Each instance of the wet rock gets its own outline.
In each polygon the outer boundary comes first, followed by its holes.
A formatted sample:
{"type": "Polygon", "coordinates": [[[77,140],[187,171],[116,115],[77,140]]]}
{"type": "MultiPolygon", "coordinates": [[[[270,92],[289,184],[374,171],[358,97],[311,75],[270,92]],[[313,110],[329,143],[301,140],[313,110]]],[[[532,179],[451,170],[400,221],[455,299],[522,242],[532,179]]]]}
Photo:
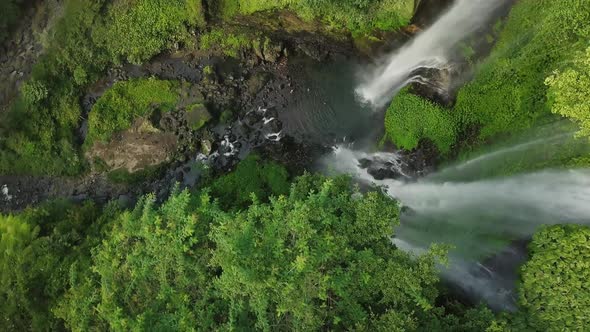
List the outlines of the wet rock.
{"type": "Polygon", "coordinates": [[[189,128],[193,130],[197,130],[203,127],[212,117],[208,110],[204,105],[200,103],[195,104],[191,105],[186,108],[185,113],[186,123],[189,128]]]}
{"type": "Polygon", "coordinates": [[[280,42],[276,42],[278,43],[273,42],[269,39],[266,39],[263,47],[264,59],[266,61],[273,63],[277,62],[281,57],[283,53],[284,45],[280,42]]]}
{"type": "Polygon", "coordinates": [[[212,150],[212,141],[207,139],[203,139],[202,141],[201,139],[201,153],[205,155],[205,156],[209,156],[211,154],[212,150]]]}

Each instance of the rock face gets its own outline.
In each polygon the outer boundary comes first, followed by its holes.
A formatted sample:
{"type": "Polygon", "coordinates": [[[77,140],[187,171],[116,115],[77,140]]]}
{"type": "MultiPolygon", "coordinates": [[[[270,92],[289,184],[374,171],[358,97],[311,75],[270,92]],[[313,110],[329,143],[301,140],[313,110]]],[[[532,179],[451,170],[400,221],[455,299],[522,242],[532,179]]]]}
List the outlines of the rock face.
{"type": "Polygon", "coordinates": [[[11,101],[17,96],[19,87],[29,76],[35,63],[42,52],[43,48],[33,28],[33,20],[36,24],[35,29],[41,31],[45,30],[46,26],[50,23],[48,17],[39,17],[43,14],[39,12],[33,7],[28,9],[13,33],[3,45],[0,45],[0,76],[2,79],[0,82],[0,114],[7,110],[11,101]]]}
{"type": "Polygon", "coordinates": [[[130,173],[133,173],[171,161],[172,156],[176,150],[177,142],[176,136],[173,133],[163,132],[155,128],[145,119],[138,119],[130,129],[116,135],[109,143],[101,142],[96,142],[86,155],[89,160],[98,163],[102,163],[110,170],[125,170],[130,173]]]}

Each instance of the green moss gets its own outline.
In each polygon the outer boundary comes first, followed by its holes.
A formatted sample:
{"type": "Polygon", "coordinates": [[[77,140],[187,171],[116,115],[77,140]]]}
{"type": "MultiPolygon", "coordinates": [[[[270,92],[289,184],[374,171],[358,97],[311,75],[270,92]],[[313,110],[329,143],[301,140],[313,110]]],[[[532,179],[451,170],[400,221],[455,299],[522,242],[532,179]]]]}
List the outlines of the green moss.
{"type": "Polygon", "coordinates": [[[199,103],[191,105],[187,107],[186,112],[187,122],[190,128],[194,130],[197,130],[201,128],[210,120],[211,120],[211,116],[204,104],[199,103]]]}
{"type": "Polygon", "coordinates": [[[167,111],[174,107],[179,99],[179,83],[174,81],[159,80],[151,78],[147,79],[133,79],[128,81],[118,82],[100,98],[91,110],[88,121],[88,133],[85,144],[88,148],[94,141],[105,141],[109,139],[113,133],[130,128],[134,120],[139,117],[147,116],[157,107],[163,111],[167,111]]]}
{"type": "Polygon", "coordinates": [[[408,150],[416,148],[422,139],[428,139],[432,141],[442,153],[448,153],[456,138],[456,133],[452,118],[448,111],[437,105],[420,97],[410,93],[406,89],[396,96],[386,113],[385,124],[387,137],[399,147],[408,150]]]}

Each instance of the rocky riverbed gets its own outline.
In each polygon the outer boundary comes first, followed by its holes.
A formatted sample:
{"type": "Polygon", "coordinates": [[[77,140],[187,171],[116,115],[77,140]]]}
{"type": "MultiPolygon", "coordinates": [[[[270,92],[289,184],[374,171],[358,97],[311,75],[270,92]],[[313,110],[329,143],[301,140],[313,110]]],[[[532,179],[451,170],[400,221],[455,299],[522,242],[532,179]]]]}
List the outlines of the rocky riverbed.
{"type": "MultiPolygon", "coordinates": [[[[384,43],[378,43],[362,50],[349,39],[335,39],[318,32],[308,31],[293,32],[283,27],[269,34],[271,47],[243,50],[236,59],[209,52],[181,50],[160,55],[143,65],[126,64],[110,69],[103,78],[91,85],[81,101],[84,112],[78,132],[79,143],[83,144],[87,130],[87,118],[97,100],[116,82],[136,78],[152,77],[182,81],[184,100],[176,111],[158,116],[153,116],[86,155],[91,164],[86,175],[74,178],[19,176],[0,176],[0,211],[16,211],[55,198],[104,202],[115,199],[131,204],[142,194],[153,192],[163,199],[176,182],[187,188],[198,185],[202,166],[206,165],[216,173],[228,172],[242,159],[254,152],[283,164],[294,174],[314,169],[317,160],[337,145],[343,144],[364,147],[383,136],[383,110],[373,110],[360,107],[353,93],[356,67],[368,58],[366,52],[383,52],[398,46],[417,30],[407,29],[391,36],[383,36],[384,43]],[[133,171],[150,169],[150,176],[131,183],[114,183],[107,170],[115,168],[133,171]],[[211,118],[205,126],[195,129],[184,106],[189,104],[188,100],[203,102],[203,111],[211,118]],[[97,156],[108,166],[106,171],[91,162],[97,156]],[[143,124],[155,130],[142,131],[143,124]]],[[[384,160],[359,160],[376,178],[416,177],[429,170],[437,161],[436,149],[426,144],[418,150],[400,155],[403,160],[399,166],[384,160]]],[[[15,46],[26,48],[23,70],[28,71],[41,51],[40,46],[31,48],[31,43],[19,41],[15,46]]],[[[23,72],[15,82],[9,82],[6,95],[13,95],[21,81],[29,75],[23,72]]],[[[385,146],[386,151],[395,151],[395,146],[385,146]]],[[[29,32],[24,30],[16,35],[26,36],[29,32]]],[[[240,22],[247,27],[250,22],[240,22]]]]}

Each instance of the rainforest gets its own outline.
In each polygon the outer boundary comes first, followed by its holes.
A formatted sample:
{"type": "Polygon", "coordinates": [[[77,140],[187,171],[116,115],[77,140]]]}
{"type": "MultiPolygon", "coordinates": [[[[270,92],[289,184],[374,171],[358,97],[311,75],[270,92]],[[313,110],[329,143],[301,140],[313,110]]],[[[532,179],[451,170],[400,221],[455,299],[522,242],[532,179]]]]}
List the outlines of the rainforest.
{"type": "Polygon", "coordinates": [[[590,0],[0,0],[0,331],[589,331],[590,321],[590,0]]]}

